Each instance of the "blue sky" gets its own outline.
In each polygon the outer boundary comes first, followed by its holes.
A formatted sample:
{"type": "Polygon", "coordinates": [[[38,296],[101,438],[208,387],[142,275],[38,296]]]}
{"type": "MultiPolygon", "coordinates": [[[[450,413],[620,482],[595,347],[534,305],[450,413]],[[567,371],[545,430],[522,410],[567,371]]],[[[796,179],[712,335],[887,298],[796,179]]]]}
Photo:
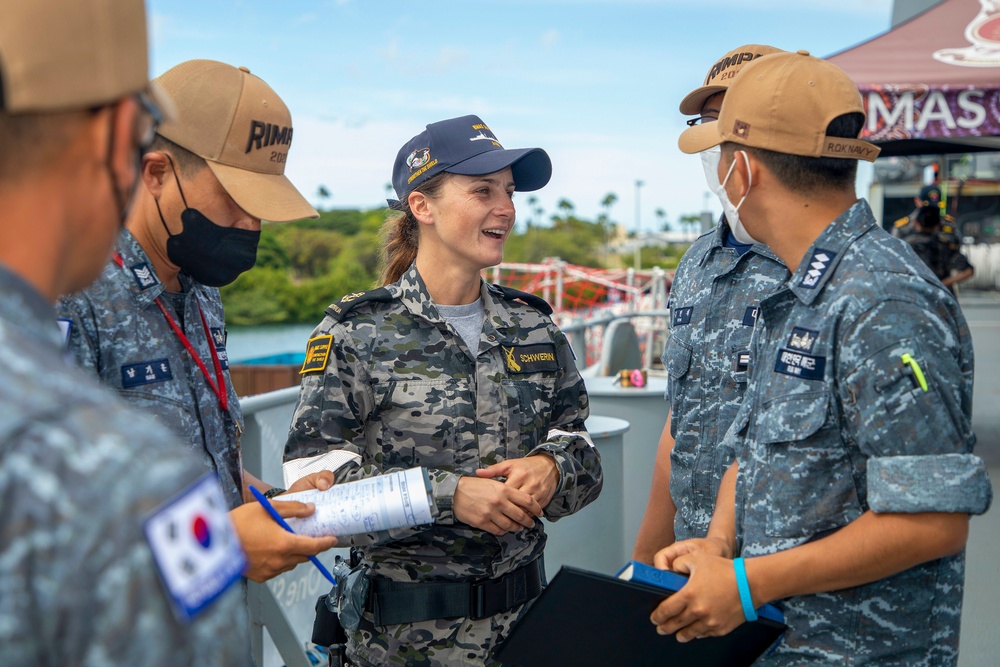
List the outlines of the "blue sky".
{"type": "MultiPolygon", "coordinates": [[[[430,122],[471,113],[481,116],[507,148],[538,146],[547,149],[555,165],[551,183],[536,194],[548,217],[561,197],[571,201],[581,216],[592,218],[601,212],[600,201],[611,191],[620,198],[610,216],[633,230],[636,222],[636,180],[644,181],[639,197],[640,226],[645,232],[656,226],[655,209],[665,210],[669,221],[704,208],[721,211],[714,197],[707,197],[699,158],[682,154],[675,145],[686,119],[676,109],[682,97],[701,83],[710,65],[722,54],[745,43],[760,43],[827,56],[875,36],[889,29],[892,0],[542,0],[401,2],[392,0],[147,0],[151,29],[151,70],[155,76],[186,59],[209,58],[247,67],[274,87],[292,111],[295,133],[286,173],[309,199],[318,204],[317,189],[322,184],[332,192],[329,207],[373,208],[383,202],[397,149],[430,122]]],[[[517,196],[519,221],[531,215],[524,193],[517,196]]],[[[863,169],[859,192],[866,193],[870,170],[863,169]]]]}

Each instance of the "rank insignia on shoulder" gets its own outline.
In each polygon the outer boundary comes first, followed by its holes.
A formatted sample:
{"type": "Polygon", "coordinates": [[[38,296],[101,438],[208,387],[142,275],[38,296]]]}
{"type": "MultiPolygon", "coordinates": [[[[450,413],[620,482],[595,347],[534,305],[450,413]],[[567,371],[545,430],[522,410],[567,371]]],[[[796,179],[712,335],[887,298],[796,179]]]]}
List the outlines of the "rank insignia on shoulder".
{"type": "Polygon", "coordinates": [[[555,354],[556,350],[554,343],[540,343],[542,344],[501,346],[505,359],[505,364],[508,372],[518,374],[526,374],[547,371],[559,371],[558,361],[555,354]]]}
{"type": "Polygon", "coordinates": [[[804,288],[813,289],[817,286],[830,267],[837,253],[819,248],[815,248],[808,263],[808,267],[799,284],[804,288]]]}
{"type": "Polygon", "coordinates": [[[327,334],[312,338],[308,341],[305,360],[299,375],[313,372],[321,372],[327,367],[333,339],[332,335],[327,334]]]}
{"type": "Polygon", "coordinates": [[[346,295],[326,308],[325,313],[338,322],[342,322],[351,310],[361,304],[369,301],[384,302],[390,302],[395,298],[393,294],[388,288],[382,287],[364,292],[356,292],[346,295]]]}
{"type": "Polygon", "coordinates": [[[140,289],[144,290],[157,284],[158,280],[148,265],[144,261],[129,268],[140,289]]]}
{"type": "Polygon", "coordinates": [[[144,519],[143,529],[154,559],[176,614],[181,620],[189,621],[226,591],[228,587],[240,579],[247,561],[228,514],[224,496],[215,473],[207,473],[181,493],[163,504],[144,519]]]}
{"type": "Polygon", "coordinates": [[[550,305],[542,298],[534,294],[501,285],[494,284],[489,287],[497,289],[504,299],[509,301],[518,300],[540,311],[546,315],[551,315],[553,311],[550,305]]]}

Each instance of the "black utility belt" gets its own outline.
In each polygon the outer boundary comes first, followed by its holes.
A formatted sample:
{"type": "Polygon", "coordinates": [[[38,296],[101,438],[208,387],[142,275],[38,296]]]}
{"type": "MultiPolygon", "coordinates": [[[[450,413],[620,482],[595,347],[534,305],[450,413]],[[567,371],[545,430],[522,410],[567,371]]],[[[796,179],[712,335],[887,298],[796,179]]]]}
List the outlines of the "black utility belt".
{"type": "Polygon", "coordinates": [[[541,593],[543,576],[541,558],[497,578],[475,581],[447,581],[399,582],[377,575],[372,578],[366,603],[366,611],[373,613],[375,625],[384,626],[443,618],[469,618],[478,620],[511,610],[535,598],[541,593]]]}

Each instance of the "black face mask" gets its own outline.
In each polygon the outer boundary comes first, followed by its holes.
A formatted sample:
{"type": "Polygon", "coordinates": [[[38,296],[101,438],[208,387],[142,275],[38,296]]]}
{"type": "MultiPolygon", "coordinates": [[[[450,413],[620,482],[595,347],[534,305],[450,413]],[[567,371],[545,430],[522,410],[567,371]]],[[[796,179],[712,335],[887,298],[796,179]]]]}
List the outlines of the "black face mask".
{"type": "Polygon", "coordinates": [[[156,201],[161,220],[169,236],[167,243],[167,255],[169,260],[198,282],[207,286],[218,287],[230,284],[241,274],[254,266],[261,232],[217,225],[197,210],[188,206],[175,171],[174,173],[185,209],[181,214],[182,232],[176,235],[170,234],[156,201]]]}

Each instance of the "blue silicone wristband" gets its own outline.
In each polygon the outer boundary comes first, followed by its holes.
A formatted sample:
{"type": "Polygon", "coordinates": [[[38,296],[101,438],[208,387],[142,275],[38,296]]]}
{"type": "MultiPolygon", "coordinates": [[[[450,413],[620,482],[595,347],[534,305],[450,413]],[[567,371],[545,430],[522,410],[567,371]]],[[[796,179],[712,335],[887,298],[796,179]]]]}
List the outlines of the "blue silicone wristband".
{"type": "Polygon", "coordinates": [[[738,591],[744,614],[746,621],[755,621],[759,618],[753,605],[749,583],[747,577],[743,557],[734,558],[734,568],[738,591]]]}

